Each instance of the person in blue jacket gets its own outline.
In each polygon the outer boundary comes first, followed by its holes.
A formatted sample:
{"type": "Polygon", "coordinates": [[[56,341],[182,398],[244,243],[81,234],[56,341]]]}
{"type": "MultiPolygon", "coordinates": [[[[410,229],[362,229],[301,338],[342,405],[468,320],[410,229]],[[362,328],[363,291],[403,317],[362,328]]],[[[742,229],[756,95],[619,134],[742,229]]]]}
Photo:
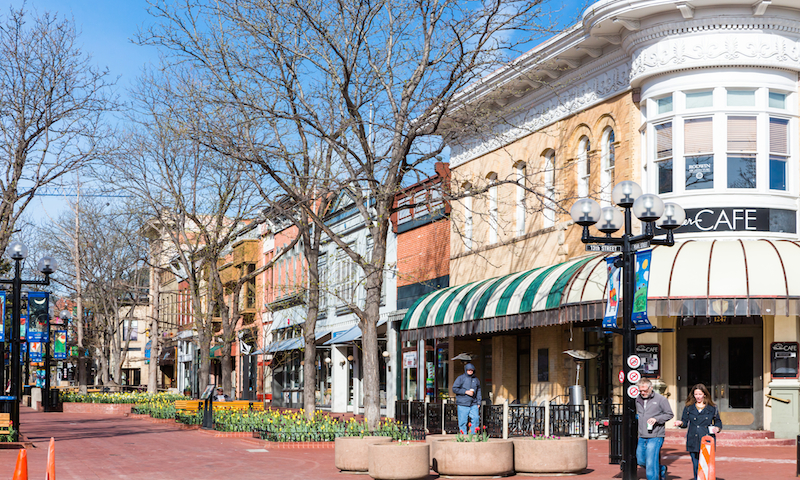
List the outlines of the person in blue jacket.
{"type": "Polygon", "coordinates": [[[685,404],[681,420],[673,422],[676,427],[687,428],[686,445],[692,459],[695,480],[697,477],[701,440],[703,436],[709,435],[716,440],[716,434],[723,428],[718,409],[712,399],[706,386],[702,384],[697,384],[691,389],[685,404]]]}
{"type": "Polygon", "coordinates": [[[464,434],[468,433],[468,417],[473,431],[479,427],[479,407],[481,400],[481,390],[480,381],[475,375],[475,368],[473,364],[467,363],[464,368],[465,373],[457,377],[453,385],[452,389],[456,396],[457,411],[459,427],[459,431],[464,434]]]}

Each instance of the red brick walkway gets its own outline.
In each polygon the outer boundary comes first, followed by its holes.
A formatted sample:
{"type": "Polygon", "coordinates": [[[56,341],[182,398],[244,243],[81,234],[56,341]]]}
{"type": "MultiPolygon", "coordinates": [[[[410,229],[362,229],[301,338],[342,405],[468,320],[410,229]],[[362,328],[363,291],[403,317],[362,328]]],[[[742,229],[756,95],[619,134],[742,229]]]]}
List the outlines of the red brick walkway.
{"type": "MultiPolygon", "coordinates": [[[[117,416],[102,416],[86,414],[42,413],[23,408],[22,419],[24,433],[39,447],[28,450],[30,479],[43,479],[49,437],[56,438],[57,480],[122,479],[128,480],[195,479],[253,479],[260,478],[366,480],[366,475],[343,475],[334,468],[333,449],[284,449],[266,448],[266,442],[237,438],[219,438],[194,430],[180,430],[176,426],[117,416]]],[[[717,480],[767,480],[796,478],[796,447],[721,447],[718,451],[717,480]]],[[[589,471],[577,478],[594,480],[619,478],[619,466],[607,464],[607,441],[590,441],[589,471]]],[[[691,461],[681,447],[667,446],[663,451],[671,480],[691,479],[691,461]]],[[[0,480],[10,480],[18,451],[0,449],[0,480]]],[[[538,478],[519,476],[515,478],[538,478]]]]}

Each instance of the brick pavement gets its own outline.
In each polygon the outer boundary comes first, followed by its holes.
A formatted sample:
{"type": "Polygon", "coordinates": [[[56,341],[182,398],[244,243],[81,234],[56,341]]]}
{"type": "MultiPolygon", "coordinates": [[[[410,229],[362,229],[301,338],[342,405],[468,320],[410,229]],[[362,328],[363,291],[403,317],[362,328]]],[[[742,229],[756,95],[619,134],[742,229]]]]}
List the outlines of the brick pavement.
{"type": "MultiPolygon", "coordinates": [[[[132,480],[231,479],[262,478],[364,480],[367,476],[341,474],[333,466],[333,448],[308,449],[266,448],[266,443],[252,439],[215,437],[196,430],[182,430],[172,425],[125,417],[84,414],[42,413],[23,408],[22,417],[24,432],[39,447],[28,450],[30,479],[43,479],[49,436],[56,437],[57,480],[118,479],[132,480]]],[[[718,451],[717,480],[767,480],[796,478],[796,447],[720,447],[718,451]]],[[[589,442],[589,471],[576,477],[591,480],[619,478],[619,467],[607,463],[607,441],[589,442]]],[[[669,445],[663,451],[671,480],[691,479],[691,461],[681,446],[669,445]]],[[[10,480],[18,450],[0,449],[0,480],[10,480]]],[[[552,478],[548,477],[524,477],[519,474],[519,479],[552,478]]],[[[644,472],[640,470],[640,478],[644,478],[644,472]]]]}

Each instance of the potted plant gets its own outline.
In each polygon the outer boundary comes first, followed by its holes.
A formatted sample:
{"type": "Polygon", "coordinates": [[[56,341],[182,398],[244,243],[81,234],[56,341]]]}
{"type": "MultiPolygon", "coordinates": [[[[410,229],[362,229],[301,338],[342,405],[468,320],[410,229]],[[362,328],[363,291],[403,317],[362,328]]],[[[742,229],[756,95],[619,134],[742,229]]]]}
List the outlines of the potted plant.
{"type": "Polygon", "coordinates": [[[510,440],[494,439],[490,440],[485,428],[481,429],[477,427],[473,429],[470,425],[467,433],[461,432],[452,440],[443,440],[432,443],[434,468],[440,475],[455,476],[484,476],[507,475],[514,472],[514,445],[510,440]]]}
{"type": "Polygon", "coordinates": [[[514,450],[514,468],[516,472],[536,474],[564,474],[581,472],[588,467],[588,455],[587,442],[585,438],[544,436],[513,438],[514,450]]]}
{"type": "Polygon", "coordinates": [[[368,474],[376,480],[413,480],[425,478],[429,475],[429,444],[420,442],[393,442],[372,444],[368,446],[368,474]]]}

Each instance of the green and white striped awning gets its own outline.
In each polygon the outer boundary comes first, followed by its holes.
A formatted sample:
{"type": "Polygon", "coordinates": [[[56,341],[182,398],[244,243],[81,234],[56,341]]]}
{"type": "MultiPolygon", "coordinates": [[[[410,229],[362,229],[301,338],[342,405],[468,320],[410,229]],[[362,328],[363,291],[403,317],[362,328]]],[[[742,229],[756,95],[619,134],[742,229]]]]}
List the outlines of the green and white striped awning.
{"type": "Polygon", "coordinates": [[[557,324],[602,318],[604,294],[607,278],[604,255],[579,257],[563,263],[438,290],[420,298],[406,313],[401,327],[403,340],[417,340],[425,338],[440,338],[557,324]]]}

